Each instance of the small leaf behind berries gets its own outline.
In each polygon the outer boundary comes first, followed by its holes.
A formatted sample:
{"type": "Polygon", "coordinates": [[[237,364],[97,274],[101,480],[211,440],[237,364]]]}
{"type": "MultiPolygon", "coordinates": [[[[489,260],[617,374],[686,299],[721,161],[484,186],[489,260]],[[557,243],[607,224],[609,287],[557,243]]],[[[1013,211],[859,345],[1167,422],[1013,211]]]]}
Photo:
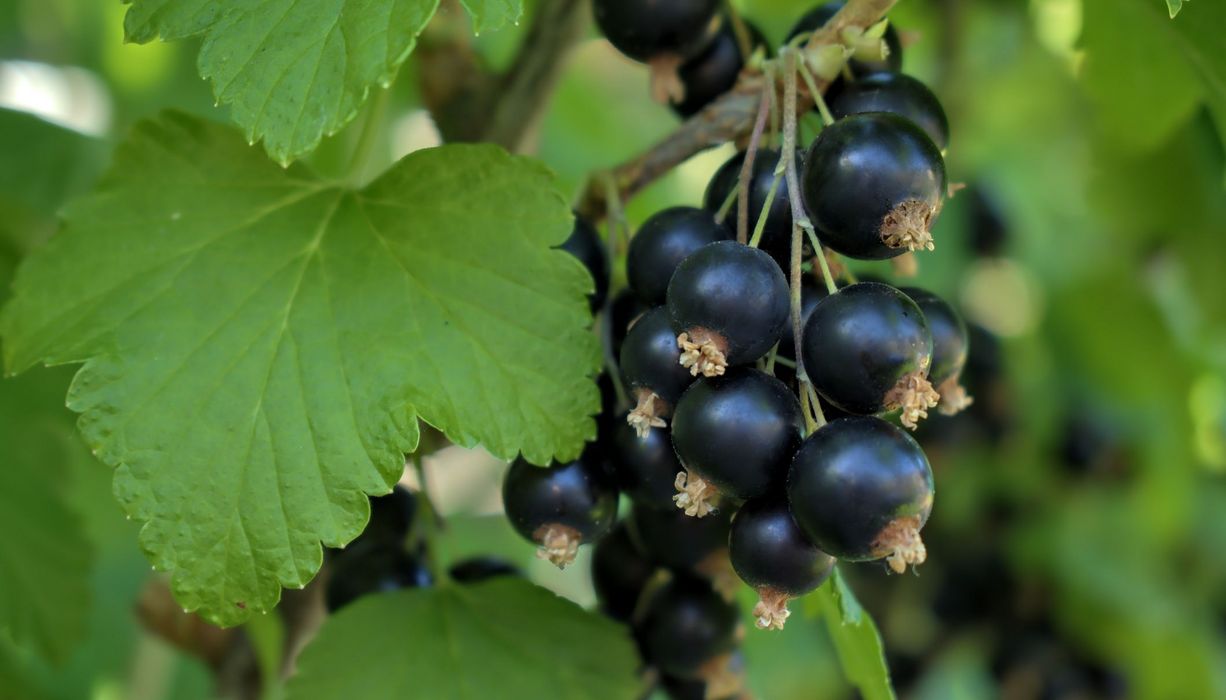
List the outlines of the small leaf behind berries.
{"type": "Polygon", "coordinates": [[[847,679],[866,700],[893,700],[895,696],[885,661],[882,642],[874,621],[862,607],[836,567],[830,579],[806,601],[807,612],[822,616],[835,647],[840,664],[847,679]]]}
{"type": "Polygon", "coordinates": [[[23,263],[0,323],[9,371],[43,363],[85,362],[68,393],[86,441],[115,471],[114,493],[130,516],[144,523],[140,541],[156,568],[174,571],[172,587],[181,605],[221,624],[234,624],[277,603],[281,586],[305,586],[322,564],[321,542],[335,547],[354,539],[368,518],[367,494],[386,493],[404,470],[404,454],[416,448],[419,416],[460,445],[478,445],[507,460],[520,453],[535,463],[575,457],[594,432],[599,393],[589,379],[601,362],[585,298],[592,281],[578,260],[556,249],[574,226],[570,209],[544,167],[491,146],[451,146],[413,153],[360,192],[319,180],[303,167],[280,169],[228,128],[173,113],[139,124],[96,191],[68,208],[66,229],[23,263]]]}
{"type": "Polygon", "coordinates": [[[1172,19],[1176,18],[1182,8],[1184,0],[1166,0],[1171,20],[1172,19]]]}
{"type": "Polygon", "coordinates": [[[523,13],[523,5],[522,0],[461,0],[464,6],[473,17],[473,33],[479,34],[485,31],[501,29],[508,24],[517,24],[523,13]]]}
{"type": "Polygon", "coordinates": [[[625,628],[521,579],[505,577],[474,585],[451,585],[368,596],[329,619],[298,660],[298,674],[288,683],[289,700],[330,700],[347,697],[537,700],[544,698],[575,700],[622,700],[639,696],[636,655],[625,628]]]}

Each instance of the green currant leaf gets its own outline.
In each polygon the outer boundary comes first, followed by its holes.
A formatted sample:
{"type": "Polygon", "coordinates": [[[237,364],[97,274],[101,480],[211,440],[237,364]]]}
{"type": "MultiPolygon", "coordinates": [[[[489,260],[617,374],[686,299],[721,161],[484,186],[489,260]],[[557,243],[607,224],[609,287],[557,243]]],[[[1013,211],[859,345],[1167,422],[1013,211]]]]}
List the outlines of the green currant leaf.
{"type": "Polygon", "coordinates": [[[18,644],[29,647],[51,660],[63,660],[84,636],[90,610],[89,577],[93,552],[77,516],[68,507],[62,487],[70,462],[91,459],[73,430],[72,414],[64,407],[62,397],[70,374],[60,371],[40,370],[19,378],[0,380],[0,508],[0,530],[10,535],[0,539],[0,610],[0,630],[6,631],[18,644]]]}
{"type": "Polygon", "coordinates": [[[479,34],[484,31],[495,30],[502,28],[509,24],[517,24],[523,15],[523,0],[461,0],[464,6],[472,16],[474,33],[479,34]]]}
{"type": "Polygon", "coordinates": [[[1170,18],[1173,19],[1178,15],[1182,7],[1184,0],[1166,0],[1170,18]]]}
{"type": "Polygon", "coordinates": [[[180,603],[220,624],[234,624],[277,603],[281,586],[304,586],[321,566],[320,542],[337,547],[358,535],[368,517],[367,494],[386,493],[402,472],[405,454],[417,446],[419,416],[460,445],[477,445],[507,460],[519,452],[535,463],[575,457],[593,433],[599,397],[591,380],[601,360],[584,298],[592,283],[579,261],[556,249],[572,228],[572,214],[544,167],[491,146],[451,146],[413,153],[360,192],[318,179],[302,166],[280,169],[228,128],[174,113],[138,125],[95,193],[68,207],[66,228],[22,265],[0,324],[9,371],[44,363],[85,362],[68,395],[87,443],[116,470],[114,492],[129,515],[143,523],[141,542],[156,568],[174,571],[172,587],[180,603]]]}
{"type": "Polygon", "coordinates": [[[856,687],[866,700],[892,700],[895,696],[884,657],[882,642],[874,621],[862,607],[836,567],[832,577],[805,602],[809,613],[820,614],[824,620],[847,680],[856,687]]]}
{"type": "Polygon", "coordinates": [[[573,700],[624,700],[641,694],[636,679],[637,658],[625,628],[518,578],[502,578],[471,586],[452,585],[368,596],[329,619],[299,659],[297,675],[289,681],[287,695],[292,700],[331,699],[341,697],[499,698],[508,700],[558,698],[573,700]]]}
{"type": "Polygon", "coordinates": [[[126,39],[137,43],[204,36],[197,64],[202,77],[212,82],[217,102],[230,106],[231,118],[244,128],[249,142],[263,141],[267,152],[283,165],[312,151],[323,136],[330,135],[352,120],[374,86],[388,87],[439,5],[436,0],[132,0],[125,19],[126,39]]]}

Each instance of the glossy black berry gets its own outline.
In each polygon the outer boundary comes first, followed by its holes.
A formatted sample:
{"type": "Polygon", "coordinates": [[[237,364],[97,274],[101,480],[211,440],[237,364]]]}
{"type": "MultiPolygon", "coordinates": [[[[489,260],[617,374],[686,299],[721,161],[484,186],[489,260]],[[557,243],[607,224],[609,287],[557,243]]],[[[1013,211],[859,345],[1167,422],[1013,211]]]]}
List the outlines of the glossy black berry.
{"type": "Polygon", "coordinates": [[[932,472],[919,444],[903,430],[876,417],[851,417],[832,421],[809,436],[797,453],[789,473],[787,492],[792,515],[804,533],[822,550],[842,560],[863,561],[885,558],[896,573],[923,562],[927,554],[919,535],[931,512],[934,493],[932,472]]]}
{"type": "MultiPolygon", "coordinates": [[[[853,74],[859,76],[880,71],[889,71],[896,72],[901,70],[903,57],[901,42],[896,30],[891,23],[883,36],[889,52],[882,59],[853,59],[848,62],[853,74]]],[[[802,33],[815,31],[825,25],[846,4],[841,0],[837,0],[817,6],[801,17],[788,36],[788,41],[802,33]]]]}
{"type": "Polygon", "coordinates": [[[719,0],[593,0],[593,9],[596,22],[604,36],[622,53],[635,60],[645,62],[664,55],[691,56],[704,49],[712,39],[719,26],[719,0]]]}
{"type": "Polygon", "coordinates": [[[913,300],[923,313],[933,339],[933,350],[928,379],[942,396],[941,408],[945,410],[946,394],[959,394],[958,398],[950,395],[949,399],[961,399],[960,406],[966,402],[966,397],[961,391],[958,381],[966,364],[969,350],[969,335],[967,327],[960,314],[947,302],[929,291],[912,287],[900,289],[913,300]]]}
{"type": "Polygon", "coordinates": [[[822,130],[808,153],[802,178],[802,194],[824,245],[849,257],[871,260],[892,258],[910,250],[933,249],[930,227],[940,209],[946,189],[944,162],[939,149],[921,128],[901,116],[885,113],[851,115],[822,130]]]}
{"type": "Polygon", "coordinates": [[[780,493],[748,500],[733,518],[729,540],[729,552],[732,565],[738,576],[759,594],[760,602],[753,612],[759,628],[782,629],[789,614],[787,604],[790,599],[804,595],[816,589],[830,576],[835,564],[834,558],[821,550],[809,540],[792,518],[786,498],[780,493]]]}
{"type": "Polygon", "coordinates": [[[677,475],[683,469],[675,454],[669,432],[665,430],[651,430],[642,434],[623,419],[613,430],[609,459],[621,491],[631,497],[635,502],[660,508],[668,508],[672,506],[675,493],[674,483],[677,475]]]}
{"type": "Polygon", "coordinates": [[[580,544],[592,543],[607,533],[614,523],[618,502],[618,492],[600,457],[598,448],[591,446],[575,461],[538,468],[521,459],[514,461],[505,477],[502,490],[504,509],[511,524],[521,536],[541,546],[539,555],[562,567],[572,562],[580,544]]]}
{"type": "Polygon", "coordinates": [[[668,285],[677,266],[695,251],[712,242],[729,239],[731,232],[724,224],[717,223],[712,212],[692,207],[673,207],[657,213],[644,222],[631,241],[627,254],[626,269],[628,284],[643,303],[649,306],[657,306],[665,303],[668,285]]]}
{"type": "Polygon", "coordinates": [[[676,570],[695,570],[715,554],[727,547],[731,509],[722,509],[702,518],[690,517],[676,507],[658,508],[636,504],[628,521],[632,537],[642,552],[656,565],[676,570]]]}
{"type": "MultiPolygon", "coordinates": [[[[678,70],[678,75],[684,88],[684,99],[670,105],[679,116],[688,117],[700,111],[720,96],[732,89],[744,67],[746,58],[742,53],[733,22],[725,18],[720,30],[705,49],[685,62],[678,70]]],[[[748,31],[751,51],[768,45],[766,39],[756,27],[746,21],[745,26],[748,31]]]]}
{"type": "Polygon", "coordinates": [[[660,588],[648,601],[642,621],[635,626],[635,635],[645,661],[665,673],[682,678],[695,678],[703,665],[735,649],[739,615],[736,605],[720,596],[705,579],[677,574],[672,580],[660,588]]]}
{"type": "Polygon", "coordinates": [[[604,316],[604,328],[606,345],[612,352],[614,357],[618,357],[623,342],[632,324],[649,309],[637,297],[630,289],[623,289],[614,296],[606,308],[604,316]]]}
{"type": "Polygon", "coordinates": [[[360,547],[346,550],[332,560],[325,596],[325,603],[329,612],[335,612],[361,597],[371,594],[408,588],[429,587],[433,582],[430,572],[416,558],[399,548],[360,547]]]}
{"type": "Polygon", "coordinates": [[[764,356],[778,341],[789,320],[789,292],[787,280],[778,265],[765,252],[731,241],[720,241],[703,247],[684,260],[678,267],[668,287],[668,309],[682,352],[681,362],[694,373],[713,376],[723,373],[727,367],[749,364],[764,356]]]}
{"type": "Polygon", "coordinates": [[[701,379],[688,389],[676,407],[673,424],[673,441],[678,456],[691,472],[691,484],[677,504],[693,514],[702,514],[703,480],[723,495],[738,499],[747,499],[760,496],[782,486],[789,463],[801,439],[803,420],[798,401],[782,382],[756,369],[738,368],[729,371],[725,376],[701,379]]]}
{"type": "Polygon", "coordinates": [[[986,183],[973,183],[967,189],[965,196],[967,211],[966,226],[971,252],[980,257],[996,257],[1004,254],[1009,246],[1009,226],[1002,206],[997,196],[986,183]]]}
{"type": "MultiPolygon", "coordinates": [[[[786,183],[781,180],[778,185],[768,213],[759,247],[773,257],[783,270],[790,270],[790,255],[793,219],[786,183]]],[[[752,168],[748,202],[749,208],[748,233],[752,234],[775,180],[775,173],[780,157],[780,150],[762,148],[756,154],[752,168]]],[[[708,185],[704,197],[704,206],[714,213],[719,210],[736,189],[745,158],[745,152],[740,152],[724,163],[717,171],[708,185]]],[[[728,212],[727,221],[736,222],[739,203],[734,202],[728,212]]],[[[797,153],[798,167],[803,161],[803,153],[797,153]]],[[[803,255],[811,254],[811,247],[803,255]]]]}
{"type": "Polygon", "coordinates": [[[416,495],[398,483],[390,494],[370,499],[370,518],[366,528],[355,543],[369,544],[388,547],[403,545],[413,527],[418,510],[416,495]]]}
{"type": "Polygon", "coordinates": [[[802,352],[806,372],[820,395],[837,407],[850,413],[866,415],[903,408],[903,422],[912,428],[936,402],[935,393],[927,380],[932,358],[932,336],[923,313],[914,301],[897,289],[880,283],[866,282],[849,286],[819,302],[803,329],[802,352]]]}
{"type": "Polygon", "coordinates": [[[695,380],[690,371],[681,365],[681,353],[668,311],[663,307],[658,307],[646,313],[633,325],[622,346],[619,362],[625,386],[630,398],[636,405],[628,417],[628,422],[644,435],[651,428],[662,428],[683,392],[695,380]]]}
{"type": "Polygon", "coordinates": [[[827,102],[832,113],[837,119],[856,114],[876,112],[888,112],[907,118],[924,130],[940,150],[944,150],[949,144],[949,123],[945,112],[938,98],[924,83],[908,75],[890,72],[880,72],[864,76],[849,84],[845,85],[827,102]]]}
{"type": "Polygon", "coordinates": [[[592,570],[592,582],[601,612],[614,619],[627,622],[631,619],[644,589],[656,569],[633,542],[625,522],[617,524],[610,534],[597,543],[593,550],[591,562],[592,570]]]}
{"type": "Polygon", "coordinates": [[[487,556],[479,556],[463,560],[452,565],[448,572],[451,579],[459,583],[466,584],[476,583],[499,577],[522,577],[523,573],[517,566],[497,557],[487,556]]]}
{"type": "Polygon", "coordinates": [[[582,262],[592,276],[594,283],[594,291],[588,295],[590,307],[593,313],[599,310],[604,304],[608,291],[610,275],[610,264],[603,241],[592,224],[576,214],[572,233],[560,248],[568,252],[582,262]]]}

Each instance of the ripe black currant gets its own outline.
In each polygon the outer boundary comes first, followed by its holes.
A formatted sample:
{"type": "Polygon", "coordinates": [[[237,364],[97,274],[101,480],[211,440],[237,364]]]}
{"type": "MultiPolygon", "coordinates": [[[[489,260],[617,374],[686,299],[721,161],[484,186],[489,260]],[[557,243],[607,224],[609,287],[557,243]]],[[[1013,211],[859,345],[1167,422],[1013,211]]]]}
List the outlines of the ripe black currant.
{"type": "MultiPolygon", "coordinates": [[[[785,271],[789,269],[793,221],[789,195],[785,183],[780,179],[768,213],[759,247],[773,257],[785,271]]],[[[762,148],[756,154],[752,168],[749,188],[749,226],[752,231],[765,204],[776,177],[775,173],[780,157],[780,150],[762,148]]],[[[704,206],[713,212],[719,211],[738,184],[746,153],[740,152],[724,163],[717,171],[708,185],[704,197],[704,206]]],[[[733,204],[728,219],[735,221],[737,205],[733,204]]],[[[803,164],[803,153],[797,153],[798,164],[803,164]]]]}
{"type": "Polygon", "coordinates": [[[619,361],[625,386],[636,405],[627,417],[627,421],[643,437],[654,427],[661,428],[666,426],[665,417],[671,414],[682,393],[695,379],[681,363],[681,351],[666,308],[658,307],[646,313],[633,325],[622,346],[619,361]]]}
{"type": "Polygon", "coordinates": [[[789,292],[787,280],[778,265],[765,252],[731,241],[720,241],[703,247],[686,258],[678,267],[669,284],[667,298],[668,309],[682,354],[681,363],[695,375],[716,376],[723,374],[728,367],[752,363],[767,353],[778,341],[789,320],[789,292]]]}
{"type": "Polygon", "coordinates": [[[361,597],[371,594],[408,588],[429,587],[434,583],[428,570],[412,555],[394,545],[361,547],[346,550],[333,559],[325,593],[325,602],[329,612],[335,612],[361,597]]]}
{"type": "Polygon", "coordinates": [[[725,225],[715,222],[714,213],[691,207],[673,207],[658,212],[643,223],[631,241],[627,254],[626,271],[628,284],[644,304],[652,306],[664,305],[669,282],[678,265],[696,250],[712,242],[729,239],[731,232],[725,225]]]}
{"type": "Polygon", "coordinates": [[[856,416],[832,421],[809,436],[797,453],[790,470],[787,490],[792,516],[805,534],[822,550],[838,558],[856,562],[885,558],[891,570],[902,574],[908,565],[922,564],[927,554],[919,534],[931,511],[934,493],[933,478],[927,459],[916,441],[902,429],[875,417],[856,416]]]}
{"type": "Polygon", "coordinates": [[[610,275],[610,263],[602,240],[592,224],[580,216],[575,215],[573,231],[566,241],[559,247],[577,258],[588,270],[594,280],[594,291],[588,295],[590,308],[593,313],[599,310],[604,304],[608,291],[610,275]]]}
{"type": "Polygon", "coordinates": [[[514,461],[505,477],[502,490],[504,509],[511,524],[523,537],[539,545],[538,557],[549,560],[561,569],[573,562],[580,544],[594,542],[607,533],[615,520],[618,502],[617,488],[601,462],[598,448],[590,447],[575,461],[538,468],[521,459],[514,461]]]}
{"type": "Polygon", "coordinates": [[[612,434],[610,450],[610,461],[620,489],[638,503],[661,508],[671,508],[676,474],[683,469],[676,456],[669,433],[663,430],[651,430],[641,433],[626,421],[619,421],[612,434]]]}
{"type": "Polygon", "coordinates": [[[628,521],[631,535],[641,551],[655,564],[674,570],[687,570],[692,572],[701,569],[703,573],[711,573],[718,567],[710,560],[727,547],[731,511],[725,508],[704,518],[689,517],[675,507],[657,508],[636,504],[628,521]]]}
{"type": "Polygon", "coordinates": [[[660,686],[669,700],[734,700],[749,697],[745,691],[745,655],[739,650],[704,665],[696,678],[679,678],[664,674],[660,680],[660,686]]]}
{"type": "Polygon", "coordinates": [[[604,316],[604,328],[606,345],[611,351],[614,357],[618,357],[622,345],[631,325],[650,308],[640,301],[630,289],[624,289],[612,298],[607,307],[604,316]]]}
{"type": "Polygon", "coordinates": [[[933,339],[933,354],[928,379],[940,396],[938,410],[945,415],[954,415],[971,405],[972,400],[960,383],[961,374],[966,364],[969,348],[969,334],[965,323],[958,312],[947,302],[936,295],[923,289],[909,287],[900,289],[915,302],[924,315],[933,339]]]}
{"type": "Polygon", "coordinates": [[[596,22],[604,36],[621,52],[636,61],[647,62],[665,55],[671,55],[683,58],[691,56],[705,48],[719,27],[719,0],[594,0],[593,7],[596,22]]]}
{"type": "Polygon", "coordinates": [[[743,581],[758,592],[760,600],[753,612],[760,629],[782,629],[789,614],[787,601],[813,591],[827,579],[833,570],[835,560],[812,543],[793,520],[786,498],[773,494],[747,501],[733,518],[729,540],[730,558],[735,571],[743,581]]]}
{"type": "Polygon", "coordinates": [[[980,257],[996,257],[1002,255],[1009,246],[1010,230],[1004,211],[997,196],[986,183],[972,183],[966,190],[966,220],[965,227],[968,234],[968,244],[971,252],[980,257]]]}
{"type": "Polygon", "coordinates": [[[635,627],[635,635],[645,661],[665,673],[682,678],[694,678],[700,675],[703,666],[732,651],[736,646],[739,624],[739,613],[736,604],[724,599],[706,580],[678,573],[673,579],[654,592],[647,603],[643,618],[635,627]]]}
{"type": "MultiPolygon", "coordinates": [[[[678,75],[684,88],[684,98],[671,104],[672,110],[682,117],[689,117],[698,112],[734,86],[745,64],[746,57],[743,55],[733,22],[726,17],[719,32],[704,50],[682,64],[678,71],[678,75]]],[[[768,42],[757,27],[745,21],[751,51],[768,46],[768,42]]]]}
{"type": "MultiPolygon", "coordinates": [[[[887,48],[886,54],[879,58],[856,57],[849,61],[849,66],[856,77],[879,71],[891,71],[896,72],[901,69],[903,56],[901,42],[897,32],[891,23],[887,28],[883,38],[887,48]]],[[[789,41],[802,33],[815,31],[825,25],[846,4],[841,0],[837,0],[817,6],[801,17],[788,36],[789,41]]]]}
{"type": "Polygon", "coordinates": [[[867,75],[843,86],[829,101],[829,108],[836,119],[855,114],[875,112],[888,112],[907,118],[923,129],[942,152],[949,144],[949,123],[942,105],[934,93],[921,81],[901,73],[880,72],[867,75]]]}
{"type": "Polygon", "coordinates": [[[832,404],[850,413],[868,415],[902,408],[901,422],[913,430],[921,418],[927,417],[927,409],[936,406],[939,398],[927,378],[931,365],[933,341],[928,325],[920,308],[902,292],[888,285],[872,282],[864,282],[849,286],[819,302],[805,326],[802,341],[804,367],[816,390],[832,404]]]}
{"type": "Polygon", "coordinates": [[[489,556],[477,556],[457,562],[450,567],[448,571],[450,578],[458,583],[467,584],[476,583],[503,576],[522,577],[523,573],[518,567],[500,558],[489,556]]]}
{"type": "Polygon", "coordinates": [[[931,226],[942,205],[946,187],[944,163],[939,149],[922,129],[909,120],[894,114],[873,113],[848,116],[823,129],[811,148],[805,163],[802,186],[806,206],[821,234],[823,244],[849,257],[871,260],[893,258],[909,250],[933,249],[931,226]]]}
{"type": "Polygon", "coordinates": [[[591,561],[593,586],[602,613],[614,619],[625,622],[629,622],[638,604],[641,594],[655,572],[656,568],[637,547],[631,537],[624,521],[615,526],[608,536],[599,541],[594,548],[591,561]]]}
{"type": "Polygon", "coordinates": [[[353,550],[356,546],[393,548],[403,546],[411,531],[418,511],[417,506],[416,495],[398,483],[390,494],[370,499],[370,518],[366,527],[360,535],[348,548],[353,550]]]}
{"type": "Polygon", "coordinates": [[[678,457],[688,470],[677,475],[676,505],[690,515],[702,517],[712,509],[708,501],[715,493],[737,499],[747,499],[762,495],[783,484],[789,462],[800,442],[803,418],[798,401],[782,382],[756,369],[738,368],[728,372],[725,376],[701,379],[689,388],[679,401],[674,415],[673,440],[678,457]]]}

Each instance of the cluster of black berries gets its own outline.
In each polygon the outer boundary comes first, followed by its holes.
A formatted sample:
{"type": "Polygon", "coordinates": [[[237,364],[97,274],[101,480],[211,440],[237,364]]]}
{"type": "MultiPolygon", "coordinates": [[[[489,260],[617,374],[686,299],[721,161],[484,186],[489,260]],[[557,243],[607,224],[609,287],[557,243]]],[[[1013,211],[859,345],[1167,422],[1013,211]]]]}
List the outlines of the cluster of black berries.
{"type": "MultiPolygon", "coordinates": [[[[434,584],[434,577],[423,560],[427,557],[426,544],[415,521],[419,517],[434,517],[419,510],[416,495],[398,484],[390,495],[371,499],[371,515],[368,525],[361,535],[343,550],[329,552],[325,601],[328,611],[334,612],[366,595],[400,589],[429,587],[434,584]]],[[[504,575],[522,575],[515,566],[498,558],[486,556],[469,558],[455,563],[448,571],[449,579],[462,584],[473,583],[504,575]]]]}
{"type": "MultiPolygon", "coordinates": [[[[620,392],[603,376],[606,399],[599,438],[575,461],[542,468],[516,461],[503,482],[504,507],[517,531],[540,546],[539,555],[564,568],[583,544],[598,542],[592,569],[603,611],[632,625],[646,663],[670,678],[711,681],[734,663],[739,626],[727,589],[728,567],[759,593],[755,619],[760,628],[783,628],[790,599],[813,591],[829,577],[836,561],[884,561],[899,574],[927,557],[920,533],[931,511],[935,487],[928,459],[908,432],[934,408],[953,414],[971,402],[958,382],[968,354],[968,329],[951,306],[925,290],[854,280],[836,256],[881,261],[934,246],[930,230],[947,193],[943,154],[949,130],[941,104],[923,84],[898,72],[902,60],[896,34],[880,25],[874,39],[853,50],[829,98],[834,119],[796,160],[802,167],[796,203],[781,182],[788,159],[777,145],[739,154],[714,173],[702,208],[676,207],[659,212],[641,225],[626,254],[627,289],[605,306],[606,343],[619,368],[620,392]],[[725,214],[742,197],[757,224],[750,244],[739,242],[725,214]],[[623,492],[634,502],[630,517],[617,524],[618,501],[623,492]],[[803,248],[799,231],[811,221],[816,230],[803,248]],[[816,273],[829,267],[843,268],[837,275],[816,273]]],[[[595,0],[596,19],[611,42],[630,57],[675,71],[686,94],[699,95],[691,70],[732,22],[720,16],[716,0],[669,2],[595,0]]],[[[598,283],[593,309],[606,297],[609,263],[590,224],[579,220],[567,247],[588,265],[598,283]]],[[[835,15],[842,3],[829,3],[807,14],[792,34],[800,41],[835,15]]],[[[727,90],[744,64],[736,63],[727,90]]]]}

